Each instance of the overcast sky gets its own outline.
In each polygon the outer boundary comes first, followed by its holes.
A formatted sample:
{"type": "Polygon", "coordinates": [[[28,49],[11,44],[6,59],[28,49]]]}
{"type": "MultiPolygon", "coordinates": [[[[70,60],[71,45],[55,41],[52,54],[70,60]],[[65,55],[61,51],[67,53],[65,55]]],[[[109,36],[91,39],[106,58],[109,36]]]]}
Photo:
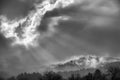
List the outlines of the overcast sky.
{"type": "MultiPolygon", "coordinates": [[[[53,17],[55,17],[63,15],[69,16],[72,18],[66,21],[61,21],[60,20],[59,25],[55,26],[57,32],[52,36],[43,40],[40,41],[40,46],[39,46],[35,48],[26,49],[26,48],[22,46],[18,46],[12,47],[10,46],[11,40],[9,39],[5,39],[2,35],[1,33],[0,37],[0,74],[2,74],[6,75],[10,73],[11,74],[17,74],[25,71],[30,72],[35,71],[39,71],[43,70],[43,66],[54,62],[63,60],[72,56],[79,55],[83,55],[92,54],[100,56],[120,56],[120,36],[119,19],[119,15],[111,18],[114,19],[114,23],[111,24],[106,26],[100,26],[88,24],[84,21],[81,20],[83,16],[94,16],[94,14],[86,12],[84,12],[80,10],[80,6],[72,6],[72,7],[64,9],[58,9],[47,13],[44,17],[40,26],[38,30],[41,31],[46,31],[46,30],[48,26],[47,25],[53,17]]],[[[34,9],[33,5],[32,4],[32,0],[30,2],[26,1],[27,2],[22,1],[12,0],[10,2],[7,0],[3,0],[3,4],[1,1],[0,3],[1,9],[0,7],[0,12],[1,14],[5,14],[9,17],[12,18],[18,16],[26,16],[30,10],[34,9]]],[[[92,20],[92,18],[89,19],[92,20]]]]}

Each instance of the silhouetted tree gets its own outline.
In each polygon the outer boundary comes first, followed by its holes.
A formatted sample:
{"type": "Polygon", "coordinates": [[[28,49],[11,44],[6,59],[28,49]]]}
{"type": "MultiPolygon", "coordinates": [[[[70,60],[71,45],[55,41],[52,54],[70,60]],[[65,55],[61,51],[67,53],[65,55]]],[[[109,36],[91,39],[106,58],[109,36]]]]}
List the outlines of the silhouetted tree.
{"type": "Polygon", "coordinates": [[[10,77],[12,78],[8,78],[7,80],[16,80],[16,78],[14,77],[10,77]]]}
{"type": "Polygon", "coordinates": [[[54,72],[46,72],[44,75],[44,80],[63,80],[62,76],[54,72]]]}
{"type": "Polygon", "coordinates": [[[107,80],[107,75],[106,74],[102,74],[102,76],[101,80],[107,80]]]}
{"type": "Polygon", "coordinates": [[[102,74],[100,70],[98,68],[94,73],[94,75],[93,80],[102,80],[102,74]]]}
{"type": "Polygon", "coordinates": [[[81,80],[81,78],[80,74],[76,74],[75,80],[81,80]]]}
{"type": "Polygon", "coordinates": [[[19,80],[42,80],[42,75],[39,73],[33,73],[31,74],[26,73],[18,75],[16,79],[19,80]]]}
{"type": "Polygon", "coordinates": [[[27,77],[27,73],[23,73],[19,75],[18,75],[16,79],[19,80],[28,80],[27,77]]]}
{"type": "MultiPolygon", "coordinates": [[[[110,67],[108,70],[108,71],[111,75],[109,77],[109,74],[104,74],[98,69],[93,73],[89,73],[86,75],[82,77],[81,78],[80,74],[76,73],[73,74],[69,77],[65,79],[58,73],[52,72],[53,71],[49,72],[45,72],[42,76],[40,73],[23,73],[19,75],[16,77],[12,77],[6,80],[120,80],[120,68],[116,67],[110,67]]],[[[0,78],[0,80],[5,80],[2,78],[0,78]]]]}
{"type": "Polygon", "coordinates": [[[73,74],[67,79],[70,80],[75,80],[75,75],[73,74]]]}
{"type": "Polygon", "coordinates": [[[88,80],[93,80],[93,76],[92,73],[87,73],[89,74],[85,76],[85,79],[88,80]]]}
{"type": "Polygon", "coordinates": [[[108,68],[108,71],[111,75],[111,80],[120,80],[120,68],[116,66],[112,67],[114,66],[112,66],[108,68]]]}
{"type": "Polygon", "coordinates": [[[4,78],[2,77],[0,77],[0,80],[4,80],[4,78]]]}
{"type": "Polygon", "coordinates": [[[67,79],[70,80],[81,80],[80,74],[73,74],[67,79]]]}

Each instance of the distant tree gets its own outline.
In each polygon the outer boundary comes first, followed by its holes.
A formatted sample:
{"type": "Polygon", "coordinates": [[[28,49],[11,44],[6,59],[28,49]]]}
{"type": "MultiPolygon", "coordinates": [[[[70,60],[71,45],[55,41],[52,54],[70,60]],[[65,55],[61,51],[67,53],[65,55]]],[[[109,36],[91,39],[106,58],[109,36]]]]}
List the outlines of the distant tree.
{"type": "MultiPolygon", "coordinates": [[[[12,77],[6,80],[120,80],[120,68],[116,67],[110,67],[108,70],[108,71],[111,75],[110,76],[112,77],[109,77],[109,74],[104,74],[98,69],[93,73],[89,73],[86,75],[82,77],[81,77],[79,73],[75,73],[73,74],[69,77],[64,79],[59,73],[51,72],[53,71],[47,72],[46,72],[42,75],[39,73],[23,73],[15,77],[12,77]]],[[[0,78],[0,80],[5,80],[2,78],[0,78]]]]}
{"type": "Polygon", "coordinates": [[[6,80],[16,80],[16,78],[15,77],[11,77],[6,80]]]}
{"type": "Polygon", "coordinates": [[[52,72],[46,72],[44,75],[44,80],[63,80],[62,76],[56,73],[51,71],[52,72]]]}
{"type": "Polygon", "coordinates": [[[4,78],[2,77],[0,77],[0,80],[4,80],[4,78]]]}
{"type": "Polygon", "coordinates": [[[98,68],[94,73],[94,75],[93,80],[102,80],[102,74],[100,70],[98,68]]]}
{"type": "Polygon", "coordinates": [[[114,66],[112,66],[108,68],[108,72],[109,72],[111,76],[111,80],[120,80],[120,68],[117,66],[112,67],[114,66]]]}
{"type": "Polygon", "coordinates": [[[42,75],[39,73],[34,73],[30,74],[28,73],[24,73],[19,75],[15,78],[18,80],[42,80],[42,75]]]}
{"type": "Polygon", "coordinates": [[[102,74],[102,76],[101,80],[108,80],[107,75],[108,74],[102,74]]]}
{"type": "Polygon", "coordinates": [[[80,74],[73,74],[67,79],[70,80],[81,80],[80,74]]]}
{"type": "Polygon", "coordinates": [[[75,80],[75,75],[73,74],[67,79],[70,80],[75,80]]]}
{"type": "Polygon", "coordinates": [[[87,73],[89,74],[85,76],[85,79],[88,80],[93,80],[93,76],[92,73],[87,73]]]}
{"type": "Polygon", "coordinates": [[[81,80],[81,78],[80,74],[76,74],[75,80],[81,80]]]}
{"type": "Polygon", "coordinates": [[[43,80],[43,76],[39,73],[33,73],[28,76],[31,76],[29,80],[43,80]]]}
{"type": "Polygon", "coordinates": [[[15,78],[18,80],[28,80],[27,73],[23,73],[19,75],[15,78]]]}

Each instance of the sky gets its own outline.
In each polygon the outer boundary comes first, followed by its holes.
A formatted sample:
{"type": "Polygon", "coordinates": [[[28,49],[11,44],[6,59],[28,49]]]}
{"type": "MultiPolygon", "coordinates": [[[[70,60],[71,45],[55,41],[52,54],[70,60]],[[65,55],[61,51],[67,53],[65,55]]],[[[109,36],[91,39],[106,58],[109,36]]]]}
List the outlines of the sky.
{"type": "MultiPolygon", "coordinates": [[[[36,72],[43,71],[45,66],[55,62],[58,62],[67,59],[72,56],[85,55],[109,56],[116,57],[120,56],[120,38],[119,17],[119,13],[118,11],[114,16],[112,12],[108,15],[98,12],[94,12],[83,10],[81,9],[81,5],[75,5],[65,8],[55,9],[46,13],[43,18],[40,25],[38,27],[38,32],[42,32],[42,34],[46,34],[48,36],[42,39],[41,36],[38,44],[40,45],[36,47],[25,48],[27,47],[19,45],[13,46],[11,46],[12,39],[6,39],[1,33],[0,36],[0,75],[6,76],[20,74],[18,73],[25,72],[36,72]],[[48,26],[51,26],[49,25],[54,26],[55,31],[51,33],[47,33],[48,26]],[[60,16],[64,17],[62,18],[62,20],[60,16]],[[98,23],[101,22],[100,24],[98,23]]],[[[30,11],[35,9],[33,5],[34,1],[30,0],[10,0],[12,1],[6,0],[1,0],[0,5],[0,14],[4,14],[5,15],[11,19],[13,19],[16,17],[23,16],[21,17],[27,16],[30,11]]],[[[119,2],[118,5],[119,6],[119,2]]],[[[119,12],[119,8],[118,9],[119,12]]]]}

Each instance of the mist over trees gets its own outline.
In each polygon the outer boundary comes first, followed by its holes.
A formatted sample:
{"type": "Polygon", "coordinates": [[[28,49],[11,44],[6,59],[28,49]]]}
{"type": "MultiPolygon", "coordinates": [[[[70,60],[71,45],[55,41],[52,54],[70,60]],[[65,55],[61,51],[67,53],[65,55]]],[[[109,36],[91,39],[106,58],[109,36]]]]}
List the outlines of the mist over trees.
{"type": "Polygon", "coordinates": [[[5,79],[1,77],[0,76],[0,80],[120,80],[120,68],[118,67],[110,67],[106,70],[108,71],[104,73],[100,70],[98,69],[96,69],[94,73],[90,73],[90,72],[86,75],[85,76],[81,76],[82,72],[81,74],[73,74],[69,77],[65,78],[61,75],[58,73],[56,73],[52,71],[46,72],[44,74],[38,73],[33,72],[35,73],[24,73],[17,75],[19,76],[14,76],[7,79],[5,79]]]}

